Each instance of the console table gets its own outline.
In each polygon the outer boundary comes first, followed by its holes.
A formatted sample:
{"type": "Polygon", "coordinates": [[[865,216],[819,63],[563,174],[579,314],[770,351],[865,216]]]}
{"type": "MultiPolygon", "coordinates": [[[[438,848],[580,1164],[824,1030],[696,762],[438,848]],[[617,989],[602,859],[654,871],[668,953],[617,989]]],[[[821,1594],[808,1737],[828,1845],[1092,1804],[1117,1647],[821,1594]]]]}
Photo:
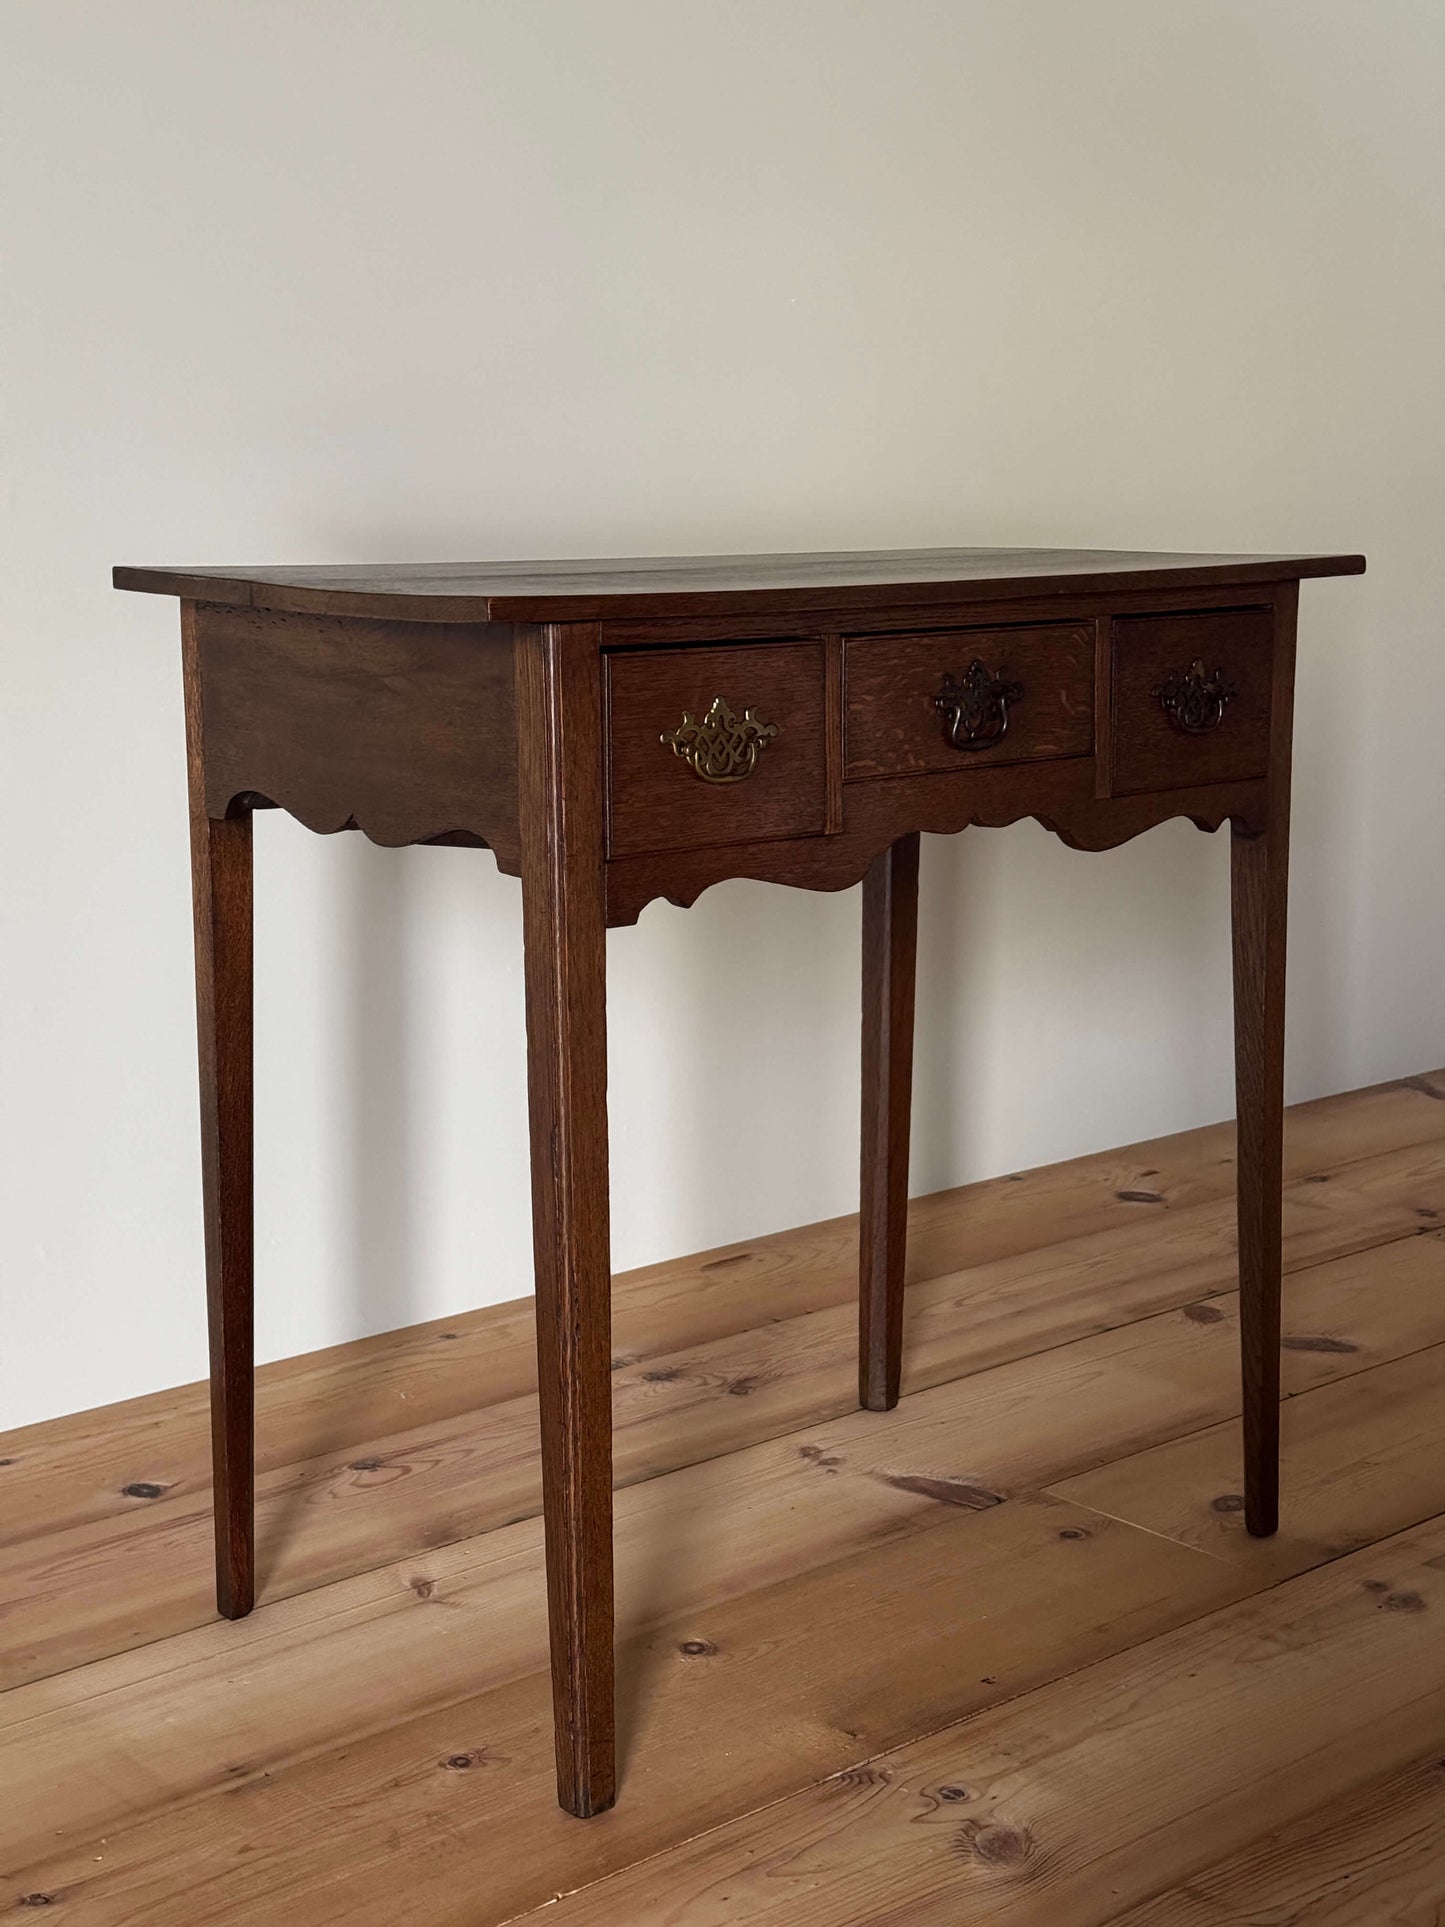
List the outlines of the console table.
{"type": "Polygon", "coordinates": [[[252,810],[279,806],[319,833],[358,827],[376,842],[484,845],[522,883],[544,1514],[559,1800],[582,1817],[615,1799],[605,934],[659,896],[688,907],[708,885],[735,876],[832,891],[863,881],[860,1402],[884,1412],[899,1394],[919,836],[1035,817],[1077,849],[1109,848],[1173,816],[1231,830],[1243,1414],[1247,1528],[1263,1536],[1277,1528],[1281,1159],[1287,854],[1296,607],[1300,578],[1361,572],[1364,559],[967,549],[892,553],[354,568],[116,569],[116,586],[180,597],[189,768],[219,1610],[238,1618],[253,1605],[252,810]]]}

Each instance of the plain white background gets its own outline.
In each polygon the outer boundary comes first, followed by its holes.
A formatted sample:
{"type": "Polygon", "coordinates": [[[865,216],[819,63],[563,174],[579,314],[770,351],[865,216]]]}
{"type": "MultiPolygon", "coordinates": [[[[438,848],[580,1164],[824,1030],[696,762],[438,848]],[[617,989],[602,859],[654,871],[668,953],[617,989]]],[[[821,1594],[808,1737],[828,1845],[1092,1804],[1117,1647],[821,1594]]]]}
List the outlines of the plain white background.
{"type": "MultiPolygon", "coordinates": [[[[1445,655],[1441,643],[1445,406],[1445,6],[1432,0],[198,0],[6,0],[0,32],[5,128],[3,774],[0,1427],[201,1376],[204,1336],[184,783],[175,605],[108,589],[114,561],[215,564],[1017,543],[1368,552],[1370,575],[1303,589],[1287,1082],[1295,1099],[1415,1071],[1445,1060],[1445,655]]],[[[518,888],[482,852],[378,849],[257,819],[259,1336],[269,1358],[530,1289],[518,888]]],[[[926,1190],[1230,1114],[1226,843],[1176,823],[1107,856],[1075,855],[1029,824],[925,845],[913,1190],[926,1190]]],[[[685,914],[659,904],[609,940],[615,1257],[619,1268],[851,1209],[856,1185],[857,901],[732,883],[685,914]]]]}

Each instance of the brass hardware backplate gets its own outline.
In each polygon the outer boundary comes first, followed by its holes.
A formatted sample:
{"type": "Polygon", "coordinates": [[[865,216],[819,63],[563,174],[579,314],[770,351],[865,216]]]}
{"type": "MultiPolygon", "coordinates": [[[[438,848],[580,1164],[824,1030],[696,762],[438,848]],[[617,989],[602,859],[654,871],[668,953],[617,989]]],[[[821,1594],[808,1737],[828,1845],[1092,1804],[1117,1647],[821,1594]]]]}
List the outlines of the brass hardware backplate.
{"type": "Polygon", "coordinates": [[[686,710],[678,728],[661,733],[660,742],[688,765],[701,780],[718,785],[743,781],[754,772],[763,747],[781,733],[780,726],[763,721],[750,706],[739,720],[723,697],[717,695],[700,721],[686,710]]]}
{"type": "Polygon", "coordinates": [[[1009,727],[1009,704],[1018,702],[1024,694],[1021,685],[996,675],[979,659],[974,659],[961,679],[946,675],[934,706],[944,718],[944,735],[956,749],[971,751],[987,749],[1003,739],[1009,727]]]}
{"type": "Polygon", "coordinates": [[[1223,719],[1225,707],[1239,693],[1218,667],[1209,675],[1202,660],[1196,658],[1187,670],[1176,670],[1153,692],[1175,727],[1185,733],[1204,734],[1219,726],[1223,719]]]}

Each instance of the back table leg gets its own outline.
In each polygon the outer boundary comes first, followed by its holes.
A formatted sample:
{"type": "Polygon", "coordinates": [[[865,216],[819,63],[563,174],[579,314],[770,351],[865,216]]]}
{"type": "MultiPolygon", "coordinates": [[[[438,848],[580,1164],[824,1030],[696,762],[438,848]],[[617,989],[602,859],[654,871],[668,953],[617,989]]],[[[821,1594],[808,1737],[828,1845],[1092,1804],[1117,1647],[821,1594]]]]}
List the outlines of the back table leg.
{"type": "Polygon", "coordinates": [[[1282,1172],[1287,826],[1279,823],[1261,836],[1232,835],[1232,880],[1237,1124],[1237,1201],[1246,1524],[1251,1535],[1268,1536],[1277,1529],[1279,1494],[1282,1172]]]}
{"type": "Polygon", "coordinates": [[[183,621],[199,1060],[203,1197],[207,1281],[214,1514],[218,1610],[229,1619],[241,1618],[251,1610],[254,1599],[252,844],[250,811],[217,821],[206,814],[201,713],[193,615],[186,604],[183,621]]]}
{"type": "Polygon", "coordinates": [[[1246,1522],[1249,1533],[1265,1537],[1277,1531],[1279,1510],[1280,1367],[1286,927],[1297,584],[1288,584],[1277,593],[1273,671],[1268,806],[1262,832],[1237,823],[1232,826],[1232,911],[1237,1130],[1237,1200],[1246,1522]]]}
{"type": "Polygon", "coordinates": [[[578,1818],[610,1808],[615,1798],[610,1307],[600,689],[596,629],[563,625],[519,632],[517,669],[527,1030],[544,1515],[559,1803],[578,1818]]]}
{"type": "Polygon", "coordinates": [[[897,840],[873,862],[864,880],[863,920],[859,1394],[862,1407],[882,1411],[896,1406],[900,1393],[915,980],[919,836],[915,833],[897,840]]]}

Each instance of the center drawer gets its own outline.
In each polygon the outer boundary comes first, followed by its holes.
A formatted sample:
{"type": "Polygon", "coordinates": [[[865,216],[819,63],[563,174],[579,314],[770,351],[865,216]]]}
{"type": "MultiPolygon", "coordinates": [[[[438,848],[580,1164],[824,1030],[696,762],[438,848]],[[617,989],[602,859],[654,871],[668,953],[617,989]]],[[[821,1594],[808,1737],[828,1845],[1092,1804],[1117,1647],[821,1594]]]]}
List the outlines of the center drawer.
{"type": "Polygon", "coordinates": [[[846,739],[845,777],[851,780],[939,771],[1047,758],[1091,755],[1094,744],[1094,624],[1078,621],[849,637],[845,643],[846,739]]]}

